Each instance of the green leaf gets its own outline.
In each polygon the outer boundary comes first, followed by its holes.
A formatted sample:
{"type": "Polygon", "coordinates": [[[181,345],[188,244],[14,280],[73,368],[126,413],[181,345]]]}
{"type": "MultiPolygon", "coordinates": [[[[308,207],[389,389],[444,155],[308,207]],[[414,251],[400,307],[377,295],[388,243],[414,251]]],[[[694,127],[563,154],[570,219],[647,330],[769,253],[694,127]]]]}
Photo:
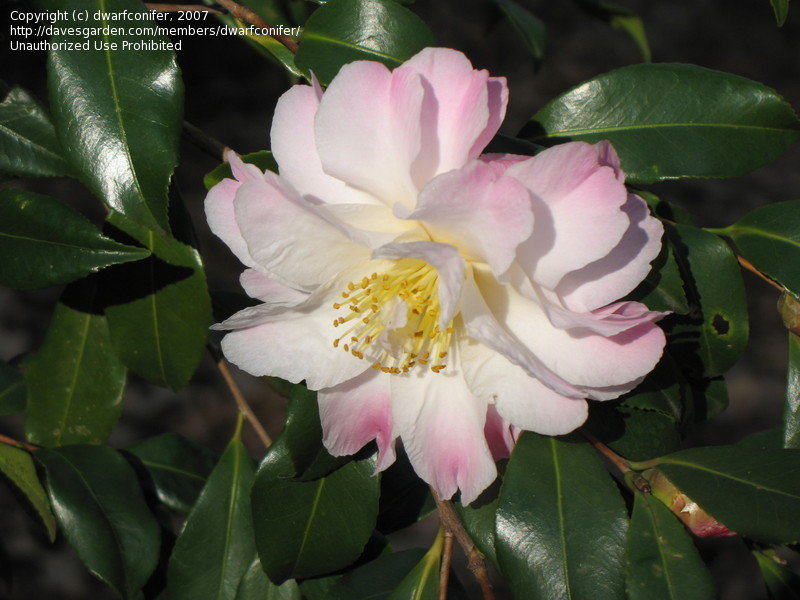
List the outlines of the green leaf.
{"type": "Polygon", "coordinates": [[[437,600],[439,589],[439,575],[443,542],[443,533],[439,533],[434,543],[421,560],[393,592],[387,600],[437,600]]]}
{"type": "Polygon", "coordinates": [[[170,40],[158,32],[156,23],[144,18],[148,12],[138,0],[46,0],[43,7],[65,10],[68,15],[85,14],[88,20],[73,21],[69,18],[58,21],[60,31],[75,27],[74,35],[54,35],[52,42],[64,46],[50,52],[48,64],[48,85],[54,122],[65,154],[88,187],[111,208],[128,216],[143,225],[168,231],[167,210],[167,188],[173,171],[178,162],[178,146],[182,117],[183,88],[174,52],[160,48],[170,40]],[[116,22],[94,17],[123,12],[133,15],[126,23],[135,24],[136,34],[116,22]],[[102,27],[114,27],[124,35],[102,35],[102,27]],[[71,43],[87,44],[89,49],[75,51],[67,47],[71,43]],[[125,44],[146,44],[146,49],[130,48],[125,44]],[[84,35],[87,26],[98,33],[84,35]],[[95,49],[95,44],[109,44],[103,49],[95,49]]]}
{"type": "MultiPolygon", "coordinates": [[[[253,164],[263,171],[267,171],[278,172],[278,166],[271,152],[266,150],[243,155],[242,154],[239,158],[246,163],[253,164]]],[[[209,190],[224,179],[233,177],[229,162],[223,162],[204,176],[203,181],[206,190],[209,190]]]]}
{"type": "Polygon", "coordinates": [[[26,397],[27,393],[24,382],[23,375],[19,370],[4,362],[0,361],[0,416],[5,416],[20,413],[24,411],[26,406],[26,397]]]}
{"type": "Polygon", "coordinates": [[[770,204],[754,210],[735,224],[723,229],[713,231],[730,237],[735,243],[741,255],[747,259],[759,270],[780,283],[796,295],[800,295],[800,200],[770,204]]]}
{"type": "Polygon", "coordinates": [[[783,418],[783,444],[785,448],[800,449],[800,336],[790,332],[789,337],[789,348],[786,396],[783,418]]]}
{"type": "Polygon", "coordinates": [[[152,252],[152,256],[146,260],[105,270],[103,284],[106,293],[106,313],[114,347],[121,360],[133,371],[153,383],[178,390],[184,386],[196,369],[204,352],[209,327],[212,321],[211,306],[200,256],[194,248],[180,241],[160,235],[136,224],[117,213],[112,213],[107,221],[114,231],[113,236],[134,243],[138,243],[152,252]]]}
{"type": "Polygon", "coordinates": [[[29,177],[71,175],[71,169],[65,160],[50,117],[37,100],[22,88],[14,87],[0,105],[0,172],[21,177],[29,177]]]}
{"type": "Polygon", "coordinates": [[[497,512],[496,543],[499,564],[516,599],[527,600],[532,597],[612,600],[624,597],[623,560],[627,513],[619,491],[592,447],[584,443],[574,443],[525,432],[512,453],[501,490],[497,512]]]}
{"type": "Polygon", "coordinates": [[[404,579],[415,567],[425,554],[424,550],[415,548],[401,552],[386,552],[370,562],[352,569],[337,579],[324,596],[325,600],[387,600],[396,588],[402,583],[404,579]]]}
{"type": "Polygon", "coordinates": [[[769,600],[800,600],[800,577],[786,566],[774,550],[770,549],[753,549],[752,552],[756,560],[767,588],[769,600]]]}
{"type": "Polygon", "coordinates": [[[657,412],[672,419],[676,422],[680,422],[684,413],[684,398],[688,392],[685,388],[685,384],[676,364],[669,356],[665,356],[652,372],[632,391],[621,398],[621,404],[628,407],[657,412]]]}
{"type": "Polygon", "coordinates": [[[379,513],[376,528],[382,533],[387,535],[416,523],[436,509],[436,505],[430,492],[429,486],[419,478],[410,463],[402,447],[398,449],[396,461],[381,474],[379,513]]]}
{"type": "Polygon", "coordinates": [[[146,504],[133,469],[119,453],[106,446],[71,446],[55,449],[45,449],[34,452],[36,459],[44,465],[47,475],[47,488],[60,529],[92,573],[113,587],[125,598],[136,598],[158,562],[160,543],[160,528],[146,504]]]}
{"type": "Polygon", "coordinates": [[[33,461],[29,453],[23,449],[0,443],[0,472],[4,475],[22,492],[36,512],[46,529],[49,541],[54,542],[56,535],[56,524],[47,495],[39,481],[33,461]]]}
{"type": "Polygon", "coordinates": [[[586,426],[594,435],[603,441],[619,454],[631,460],[645,460],[678,450],[681,445],[681,437],[675,419],[663,413],[607,403],[590,403],[589,419],[586,426]]]}
{"type": "Polygon", "coordinates": [[[209,477],[177,540],[170,559],[167,577],[167,596],[173,600],[187,599],[196,600],[234,600],[241,581],[256,553],[254,541],[250,494],[255,468],[253,462],[240,440],[237,433],[209,477]]]}
{"type": "Polygon", "coordinates": [[[470,505],[464,506],[460,502],[452,504],[460,517],[463,525],[478,549],[493,565],[498,566],[495,537],[496,521],[496,515],[499,499],[500,485],[502,480],[499,478],[470,505]]]}
{"type": "Polygon", "coordinates": [[[690,307],[687,300],[682,277],[675,255],[675,250],[668,240],[664,240],[659,256],[653,261],[651,270],[639,286],[629,295],[629,299],[641,302],[654,311],[667,311],[678,314],[684,315],[690,312],[690,307]]]}
{"type": "Polygon", "coordinates": [[[306,73],[313,72],[323,84],[329,83],[343,65],[356,60],[366,60],[379,61],[391,68],[396,67],[425,47],[435,44],[433,35],[423,21],[412,12],[391,0],[331,0],[313,12],[307,21],[300,40],[300,47],[295,59],[296,65],[306,73]]]}
{"type": "Polygon", "coordinates": [[[292,480],[295,468],[282,435],[272,446],[258,469],[252,495],[256,542],[263,568],[274,583],[279,584],[291,578],[305,578],[332,572],[348,565],[358,558],[374,528],[378,511],[379,477],[373,475],[375,460],[353,461],[324,478],[306,482],[292,480]]]}
{"type": "Polygon", "coordinates": [[[792,543],[800,540],[800,452],[793,450],[759,450],[744,446],[701,447],[685,450],[650,461],[646,466],[656,466],[670,481],[714,518],[742,536],[764,543],[792,543]]]}
{"type": "Polygon", "coordinates": [[[628,600],[712,600],[716,597],[712,578],[684,526],[665,505],[651,495],[636,494],[626,549],[626,590],[628,600]]]}
{"type": "Polygon", "coordinates": [[[543,57],[547,39],[547,34],[545,26],[543,22],[531,12],[513,0],[494,0],[502,12],[512,25],[524,43],[528,50],[537,62],[541,61],[543,57]]]}
{"type": "Polygon", "coordinates": [[[166,433],[130,445],[126,449],[138,459],[151,478],[154,490],[160,501],[170,508],[185,514],[189,512],[197,499],[216,461],[214,455],[206,449],[175,433],[166,433]]]}
{"type": "Polygon", "coordinates": [[[25,381],[28,389],[27,412],[25,425],[27,438],[33,443],[49,447],[83,443],[100,444],[105,442],[119,419],[126,380],[126,371],[115,355],[110,340],[106,319],[95,309],[94,286],[90,283],[79,282],[68,287],[56,307],[44,342],[25,372],[25,381]]]}
{"type": "Polygon", "coordinates": [[[661,63],[632,65],[596,77],[581,84],[550,102],[536,114],[524,133],[534,142],[577,140],[595,142],[605,139],[611,141],[619,154],[629,183],[645,183],[682,177],[729,177],[744,174],[772,161],[800,138],[800,123],[790,106],[774,91],[759,83],[737,76],[690,65],[661,63]]]}
{"type": "Polygon", "coordinates": [[[642,21],[640,17],[632,11],[615,3],[602,0],[576,0],[577,4],[590,14],[606,22],[616,29],[621,29],[626,32],[637,45],[645,62],[649,62],[651,58],[651,52],[642,21]]]}
{"type": "Polygon", "coordinates": [[[110,265],[144,259],[150,254],[146,250],[121,244],[102,235],[100,231],[78,212],[53,198],[13,188],[0,190],[0,281],[0,285],[21,289],[37,288],[66,283],[88,275],[110,265]]]}
{"type": "Polygon", "coordinates": [[[688,382],[690,389],[692,420],[695,422],[701,422],[710,419],[724,411],[729,406],[729,399],[725,378],[721,377],[694,379],[689,379],[688,382]]]}
{"type": "Polygon", "coordinates": [[[789,4],[789,0],[770,0],[775,16],[778,26],[782,26],[784,25],[788,15],[789,4]]]}
{"type": "Polygon", "coordinates": [[[302,600],[298,584],[293,580],[287,581],[280,586],[276,586],[269,581],[261,566],[260,560],[256,558],[250,566],[242,579],[234,600],[302,600]]]}
{"type": "Polygon", "coordinates": [[[666,227],[666,235],[674,248],[690,305],[692,309],[688,315],[668,318],[664,321],[670,343],[669,351],[676,360],[694,376],[712,377],[723,374],[735,364],[746,346],[749,332],[747,304],[741,273],[736,257],[727,245],[719,237],[697,228],[683,225],[671,225],[666,227]]]}

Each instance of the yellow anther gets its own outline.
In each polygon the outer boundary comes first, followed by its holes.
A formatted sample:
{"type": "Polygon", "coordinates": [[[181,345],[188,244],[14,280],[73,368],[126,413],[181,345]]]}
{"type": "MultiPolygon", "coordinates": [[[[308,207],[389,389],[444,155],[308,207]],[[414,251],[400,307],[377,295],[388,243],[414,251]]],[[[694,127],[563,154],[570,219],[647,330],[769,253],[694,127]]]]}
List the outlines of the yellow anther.
{"type": "Polygon", "coordinates": [[[333,345],[336,349],[338,347],[340,342],[340,338],[338,338],[333,341],[333,345]]]}

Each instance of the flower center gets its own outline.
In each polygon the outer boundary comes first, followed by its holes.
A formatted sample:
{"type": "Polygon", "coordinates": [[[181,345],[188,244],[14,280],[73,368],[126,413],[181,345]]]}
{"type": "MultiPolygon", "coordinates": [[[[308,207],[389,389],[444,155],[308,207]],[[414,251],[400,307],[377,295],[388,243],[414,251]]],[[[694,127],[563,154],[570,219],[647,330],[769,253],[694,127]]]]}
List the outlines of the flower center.
{"type": "Polygon", "coordinates": [[[350,282],[342,293],[343,302],[332,304],[335,310],[345,310],[346,314],[334,320],[334,326],[345,329],[340,337],[334,340],[333,345],[362,360],[368,353],[371,360],[376,357],[372,368],[393,374],[405,373],[417,365],[429,366],[437,374],[445,367],[453,331],[452,321],[442,330],[439,325],[440,309],[438,290],[438,274],[432,266],[419,259],[400,259],[386,273],[374,273],[358,282],[350,282]]]}

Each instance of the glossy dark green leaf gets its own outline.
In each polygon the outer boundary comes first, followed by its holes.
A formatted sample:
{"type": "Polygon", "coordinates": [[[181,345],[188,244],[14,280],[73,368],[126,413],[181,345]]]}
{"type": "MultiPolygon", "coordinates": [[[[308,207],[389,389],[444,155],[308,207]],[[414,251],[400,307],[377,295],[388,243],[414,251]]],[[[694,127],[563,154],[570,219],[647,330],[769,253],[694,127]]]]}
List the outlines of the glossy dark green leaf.
{"type": "Polygon", "coordinates": [[[773,549],[753,549],[752,552],[757,562],[766,586],[769,600],[800,600],[800,576],[788,568],[773,549]]]}
{"type": "Polygon", "coordinates": [[[254,464],[237,435],[232,441],[209,477],[178,538],[170,559],[167,577],[167,596],[174,600],[234,600],[241,581],[256,554],[254,541],[250,494],[255,469],[254,464]]]}
{"type": "Polygon", "coordinates": [[[626,549],[626,590],[628,600],[712,600],[716,597],[712,578],[684,526],[666,506],[650,495],[636,494],[626,549]]]}
{"type": "Polygon", "coordinates": [[[454,503],[454,507],[467,531],[478,549],[489,561],[497,567],[498,563],[495,538],[496,522],[496,515],[502,479],[498,478],[495,482],[480,495],[472,504],[465,506],[460,503],[454,503]]]}
{"type": "Polygon", "coordinates": [[[91,572],[112,586],[125,598],[138,598],[140,590],[156,567],[160,545],[160,528],[146,504],[133,469],[119,453],[106,446],[71,446],[36,451],[35,458],[44,465],[47,475],[47,488],[60,529],[91,572]]]}
{"type": "Polygon", "coordinates": [[[130,445],[126,449],[138,458],[152,480],[154,489],[159,499],[167,506],[184,514],[189,512],[197,499],[216,461],[214,455],[206,449],[175,433],[166,433],[130,445]]]}
{"type": "Polygon", "coordinates": [[[681,177],[730,177],[746,173],[772,161],[800,138],[800,123],[790,106],[774,91],[759,83],[737,76],[691,65],[661,63],[632,65],[596,77],[581,84],[550,102],[536,114],[525,134],[533,141],[556,140],[611,141],[619,154],[629,182],[645,183],[681,177]]]}
{"type": "Polygon", "coordinates": [[[689,393],[677,366],[669,356],[665,356],[652,372],[631,392],[621,398],[622,406],[657,412],[669,417],[676,422],[680,422],[684,414],[685,395],[689,393]]]}
{"type": "Polygon", "coordinates": [[[638,301],[643,303],[652,310],[669,312],[684,315],[691,311],[684,288],[684,284],[676,258],[674,249],[668,240],[664,240],[661,251],[652,264],[651,270],[639,286],[629,295],[629,299],[638,301]]]}
{"type": "Polygon", "coordinates": [[[282,435],[272,446],[258,469],[252,495],[256,543],[263,568],[274,583],[279,584],[291,578],[310,577],[332,572],[348,565],[358,558],[374,528],[378,510],[379,476],[373,476],[375,460],[353,461],[323,478],[304,482],[293,480],[294,466],[282,435]]]}
{"type": "Polygon", "coordinates": [[[0,172],[21,177],[55,176],[71,174],[71,169],[65,160],[50,117],[37,100],[22,88],[14,87],[0,105],[0,172]]]}
{"type": "Polygon", "coordinates": [[[299,585],[293,580],[289,580],[279,586],[275,586],[267,577],[263,570],[259,559],[255,559],[248,569],[241,581],[236,595],[234,600],[302,600],[299,585]]]}
{"type": "Polygon", "coordinates": [[[783,418],[783,447],[794,449],[800,449],[800,335],[789,333],[789,348],[786,396],[783,418]]]}
{"type": "Polygon", "coordinates": [[[25,378],[28,394],[25,426],[27,438],[33,443],[49,447],[83,443],[98,444],[105,442],[119,419],[126,380],[126,369],[117,358],[112,347],[105,317],[95,312],[93,286],[79,282],[66,289],[55,309],[45,340],[25,372],[25,378]]]}
{"type": "Polygon", "coordinates": [[[387,600],[436,600],[439,596],[439,575],[444,536],[440,534],[428,551],[414,568],[391,594],[387,600]]]}
{"type": "Polygon", "coordinates": [[[789,0],[770,0],[775,16],[778,26],[782,26],[784,25],[788,15],[789,4],[789,0]]]}
{"type": "Polygon", "coordinates": [[[47,532],[48,537],[51,542],[55,540],[56,532],[56,524],[47,495],[38,478],[33,460],[28,452],[23,449],[0,443],[0,472],[4,475],[22,492],[36,512],[44,526],[47,532]]]}
{"type": "MultiPolygon", "coordinates": [[[[265,150],[239,156],[243,161],[255,165],[262,170],[268,170],[278,173],[278,166],[270,151],[265,150]]],[[[204,176],[203,181],[206,190],[210,189],[225,178],[233,178],[231,168],[229,163],[223,162],[204,176]]]]}
{"type": "Polygon", "coordinates": [[[412,549],[401,552],[387,552],[368,562],[349,571],[337,579],[324,596],[325,600],[387,600],[394,591],[425,556],[425,551],[421,549],[412,549]]]}
{"type": "Polygon", "coordinates": [[[772,204],[758,208],[747,215],[735,224],[721,230],[713,230],[732,239],[740,253],[758,269],[780,283],[796,295],[800,295],[800,200],[772,204]]]}
{"type": "Polygon", "coordinates": [[[678,450],[681,445],[681,437],[676,421],[671,417],[660,412],[645,410],[607,403],[590,403],[590,415],[586,426],[592,433],[612,448],[617,453],[630,460],[645,460],[678,450]]]}
{"type": "Polygon", "coordinates": [[[650,463],[663,473],[683,492],[713,517],[740,535],[765,543],[792,543],[800,540],[800,450],[759,450],[743,446],[728,446],[692,448],[659,458],[650,463]]]}
{"type": "Polygon", "coordinates": [[[616,486],[592,447],[587,444],[560,440],[526,432],[515,447],[508,465],[499,498],[496,527],[496,545],[499,564],[517,600],[528,600],[532,597],[553,598],[569,597],[574,600],[603,598],[610,600],[624,597],[624,544],[628,521],[624,502],[616,486]]]}
{"type": "Polygon", "coordinates": [[[211,306],[200,256],[194,248],[177,240],[165,237],[138,225],[114,212],[108,221],[116,230],[114,236],[143,246],[153,253],[147,260],[106,270],[103,285],[106,292],[106,313],[114,347],[120,358],[130,369],[153,383],[177,390],[183,387],[195,371],[204,352],[209,327],[212,321],[211,306]]]}
{"type": "Polygon", "coordinates": [[[102,235],[100,231],[82,215],[68,206],[50,197],[12,188],[0,190],[0,285],[21,289],[37,288],[66,283],[88,275],[112,264],[141,260],[150,254],[147,250],[118,243],[102,235]]]}
{"type": "Polygon", "coordinates": [[[669,352],[686,370],[696,377],[711,377],[723,374],[735,364],[746,346],[749,332],[747,304],[741,273],[736,257],[725,242],[719,237],[697,228],[683,225],[675,225],[666,227],[666,234],[673,247],[691,308],[689,315],[674,316],[664,321],[670,343],[669,352]]]}
{"type": "Polygon", "coordinates": [[[4,362],[0,361],[0,416],[5,416],[19,413],[25,411],[27,391],[24,382],[23,375],[19,370],[4,362]]]}
{"type": "Polygon", "coordinates": [[[642,20],[636,13],[627,8],[613,2],[602,0],[575,0],[577,4],[590,14],[606,22],[613,27],[625,31],[637,45],[644,61],[648,63],[651,59],[651,52],[642,20]]]}
{"type": "Polygon", "coordinates": [[[50,52],[48,64],[48,85],[54,122],[65,154],[88,187],[110,207],[149,227],[169,230],[167,218],[167,189],[174,168],[178,162],[178,146],[181,124],[183,88],[174,52],[161,48],[170,40],[159,33],[155,22],[137,16],[146,16],[146,8],[136,0],[48,0],[42,3],[45,8],[56,6],[70,15],[85,14],[87,20],[73,21],[69,18],[58,21],[60,31],[75,26],[75,35],[56,35],[51,40],[63,47],[50,52]],[[102,19],[103,14],[119,14],[126,10],[135,17],[123,22],[102,19]],[[102,28],[113,26],[122,34],[102,35],[102,28]],[[89,48],[80,50],[69,49],[68,43],[83,43],[89,48]],[[84,35],[84,27],[92,27],[97,33],[84,35]],[[145,48],[126,46],[126,44],[145,44],[145,48]]]}
{"type": "Polygon", "coordinates": [[[331,0],[313,12],[307,21],[300,40],[300,47],[296,57],[296,65],[307,73],[313,71],[323,84],[327,84],[344,64],[357,60],[369,60],[382,62],[391,68],[396,67],[425,47],[433,45],[434,41],[432,33],[421,19],[409,10],[391,0],[331,0]]]}
{"type": "Polygon", "coordinates": [[[397,457],[394,463],[381,474],[380,501],[378,518],[376,528],[382,533],[386,535],[412,525],[435,510],[436,506],[427,484],[419,478],[410,463],[402,447],[397,450],[397,457]]]}
{"type": "Polygon", "coordinates": [[[528,50],[537,62],[543,58],[547,37],[547,33],[544,23],[530,11],[513,0],[494,0],[502,12],[512,25],[524,43],[528,50]]]}

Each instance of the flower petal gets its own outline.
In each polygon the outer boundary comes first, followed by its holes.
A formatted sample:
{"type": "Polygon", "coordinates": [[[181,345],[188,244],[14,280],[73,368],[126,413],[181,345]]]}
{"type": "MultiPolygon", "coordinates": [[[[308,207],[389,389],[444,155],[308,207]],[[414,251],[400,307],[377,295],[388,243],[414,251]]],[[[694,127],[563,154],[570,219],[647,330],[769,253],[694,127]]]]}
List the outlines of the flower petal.
{"type": "Polygon", "coordinates": [[[274,279],[270,278],[254,269],[247,269],[240,274],[240,283],[247,294],[252,297],[270,303],[279,303],[289,305],[295,305],[304,301],[308,298],[308,294],[284,285],[274,279]]]}
{"type": "MultiPolygon", "coordinates": [[[[530,277],[541,285],[553,290],[566,273],[580,268],[608,254],[618,243],[629,226],[630,221],[622,209],[627,199],[627,191],[623,183],[618,180],[614,169],[602,162],[597,147],[581,142],[570,142],[548,149],[529,159],[510,166],[505,173],[519,180],[540,200],[534,202],[535,225],[533,235],[518,248],[518,260],[530,277]]],[[[603,146],[603,153],[609,150],[603,146]]]]}
{"type": "Polygon", "coordinates": [[[438,241],[455,245],[468,260],[481,260],[487,262],[496,276],[500,276],[508,269],[515,257],[517,246],[530,236],[533,230],[533,215],[529,192],[521,183],[510,177],[503,177],[501,166],[474,160],[463,168],[440,175],[428,183],[422,191],[415,210],[404,218],[425,222],[434,238],[438,241]]]}
{"type": "Polygon", "coordinates": [[[321,96],[312,86],[296,85],[283,94],[277,103],[271,129],[271,146],[274,157],[279,166],[281,177],[285,178],[300,194],[310,196],[325,203],[354,203],[379,204],[378,200],[362,191],[348,186],[342,181],[324,173],[315,143],[314,124],[321,96]]]}
{"type": "Polygon", "coordinates": [[[484,434],[486,438],[488,446],[494,459],[497,460],[510,457],[512,451],[518,437],[513,430],[513,425],[501,417],[494,405],[490,404],[487,409],[486,422],[484,429],[484,434]]]}
{"type": "Polygon", "coordinates": [[[491,78],[486,70],[475,70],[470,62],[463,53],[448,48],[426,48],[404,63],[404,67],[412,69],[422,75],[425,93],[422,109],[422,149],[414,165],[414,175],[419,187],[436,175],[461,167],[469,161],[476,158],[497,132],[504,117],[508,98],[508,92],[505,78],[491,78]]]}
{"type": "Polygon", "coordinates": [[[438,276],[438,291],[441,310],[440,323],[443,328],[447,326],[455,315],[458,309],[458,304],[465,277],[465,263],[454,246],[433,242],[407,242],[405,243],[392,243],[384,245],[373,252],[373,258],[395,259],[402,258],[415,258],[425,261],[436,269],[438,276]]]}
{"type": "Polygon", "coordinates": [[[231,179],[224,179],[209,190],[205,200],[205,213],[211,231],[225,243],[239,260],[248,267],[258,268],[250,254],[235,218],[234,205],[234,198],[241,185],[239,181],[231,179]]]}
{"type": "Polygon", "coordinates": [[[392,71],[380,63],[367,61],[355,61],[344,66],[330,84],[320,103],[315,122],[315,139],[324,172],[374,196],[390,206],[398,201],[412,207],[418,191],[411,177],[411,166],[420,150],[420,112],[424,90],[418,73],[402,66],[392,71]]]}
{"type": "Polygon", "coordinates": [[[391,377],[391,385],[395,430],[400,436],[412,465],[421,478],[431,485],[441,499],[449,499],[460,488],[462,504],[470,504],[496,479],[497,471],[484,435],[487,405],[472,394],[458,372],[436,374],[428,371],[391,377]]]}
{"type": "Polygon", "coordinates": [[[519,367],[508,361],[505,357],[474,342],[466,342],[460,347],[465,378],[469,387],[476,396],[495,405],[498,415],[518,428],[546,435],[562,435],[572,431],[584,423],[588,414],[588,404],[584,399],[566,397],[555,392],[536,379],[529,376],[519,367]]]}
{"type": "Polygon", "coordinates": [[[556,289],[567,306],[575,310],[586,311],[593,310],[621,297],[633,290],[647,275],[651,268],[651,262],[660,254],[663,226],[659,220],[652,217],[645,202],[637,196],[630,195],[623,209],[629,220],[629,227],[621,240],[606,256],[566,275],[558,285],[556,289]]]}
{"type": "Polygon", "coordinates": [[[313,207],[302,200],[277,177],[268,173],[263,180],[252,180],[243,184],[237,192],[235,202],[236,219],[251,256],[261,269],[293,288],[309,291],[328,280],[344,268],[366,258],[369,252],[367,248],[350,240],[344,232],[316,213],[313,207]]]}
{"type": "Polygon", "coordinates": [[[637,302],[626,301],[612,304],[586,313],[573,311],[548,303],[543,305],[553,326],[563,329],[582,328],[607,337],[612,336],[644,323],[654,323],[658,321],[669,313],[648,310],[646,306],[637,302]]]}
{"type": "Polygon", "coordinates": [[[323,442],[327,450],[334,456],[341,456],[354,454],[370,441],[376,440],[379,450],[377,471],[382,471],[394,462],[395,456],[390,385],[390,376],[373,369],[369,369],[357,377],[330,388],[320,390],[318,394],[321,421],[323,430],[323,442]]]}

